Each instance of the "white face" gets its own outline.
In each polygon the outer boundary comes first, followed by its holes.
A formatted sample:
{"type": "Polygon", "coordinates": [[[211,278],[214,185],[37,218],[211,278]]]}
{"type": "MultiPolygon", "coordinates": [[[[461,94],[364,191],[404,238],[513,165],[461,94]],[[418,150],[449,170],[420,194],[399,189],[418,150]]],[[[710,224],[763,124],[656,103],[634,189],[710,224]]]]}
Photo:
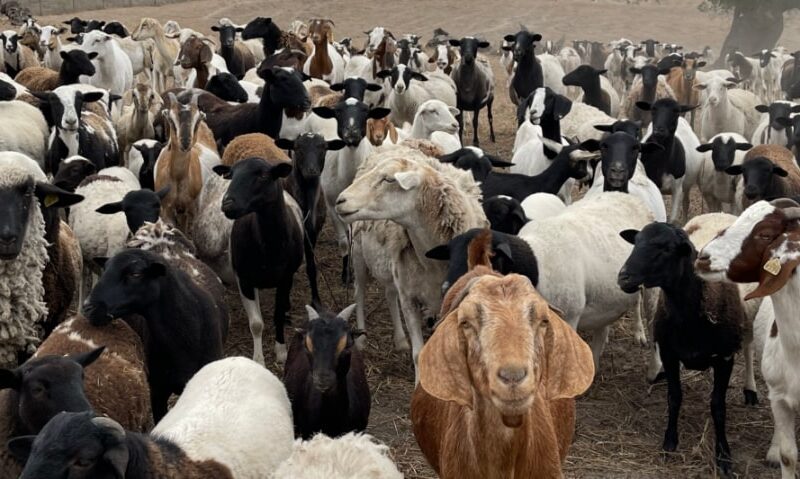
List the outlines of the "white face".
{"type": "Polygon", "coordinates": [[[394,86],[394,89],[397,94],[403,94],[407,90],[408,86],[405,81],[403,77],[404,77],[404,73],[406,69],[406,66],[402,64],[397,65],[398,73],[398,77],[397,81],[394,86]]]}
{"type": "Polygon", "coordinates": [[[705,92],[707,100],[711,106],[716,106],[727,99],[727,89],[735,85],[735,83],[729,82],[721,78],[715,76],[708,79],[705,83],[706,87],[705,92]]]}
{"type": "Polygon", "coordinates": [[[384,27],[375,27],[370,31],[369,36],[368,52],[371,53],[377,49],[384,37],[385,31],[384,27]]]}
{"type": "Polygon", "coordinates": [[[436,46],[437,52],[437,56],[436,65],[438,69],[444,70],[449,64],[448,52],[448,48],[445,44],[441,44],[436,46]]]}
{"type": "Polygon", "coordinates": [[[531,122],[536,125],[540,124],[541,118],[543,115],[545,108],[545,104],[546,92],[545,88],[538,88],[535,92],[534,97],[531,104],[529,108],[529,117],[531,122]]]}
{"type": "Polygon", "coordinates": [[[699,274],[705,279],[718,281],[726,279],[726,273],[732,261],[740,254],[743,242],[750,234],[755,226],[768,215],[775,211],[775,207],[766,201],[759,201],[745,210],[733,224],[719,236],[708,243],[701,251],[699,257],[708,256],[710,263],[709,272],[699,274]]]}
{"type": "Polygon", "coordinates": [[[338,196],[336,211],[346,223],[362,220],[392,220],[402,224],[416,208],[417,192],[422,180],[421,166],[410,162],[394,159],[385,161],[357,179],[338,196]]]}
{"type": "Polygon", "coordinates": [[[103,55],[111,42],[113,41],[109,35],[103,32],[95,30],[85,34],[82,46],[82,49],[88,53],[94,52],[98,53],[98,59],[102,58],[103,55]]]}
{"type": "Polygon", "coordinates": [[[428,100],[419,106],[418,113],[422,118],[428,130],[432,132],[437,131],[441,131],[446,133],[453,134],[458,131],[458,123],[454,115],[459,112],[454,107],[452,112],[449,107],[443,102],[439,100],[428,100]]]}
{"type": "Polygon", "coordinates": [[[40,44],[42,47],[46,47],[50,45],[51,41],[54,41],[56,36],[58,35],[58,29],[52,26],[44,26],[40,35],[40,44]]]}
{"type": "Polygon", "coordinates": [[[64,130],[71,131],[77,130],[79,123],[79,116],[76,110],[75,105],[76,90],[68,86],[62,86],[52,91],[56,94],[63,107],[63,113],[59,127],[64,130]]]}

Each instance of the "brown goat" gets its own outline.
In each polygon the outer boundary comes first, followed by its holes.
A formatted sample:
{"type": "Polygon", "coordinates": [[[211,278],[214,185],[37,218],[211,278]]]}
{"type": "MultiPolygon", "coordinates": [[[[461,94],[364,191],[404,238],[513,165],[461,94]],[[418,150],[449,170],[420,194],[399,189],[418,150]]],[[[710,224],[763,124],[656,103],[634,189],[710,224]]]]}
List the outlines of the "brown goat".
{"type": "Polygon", "coordinates": [[[561,467],[572,439],[575,420],[574,397],[589,388],[595,373],[590,349],[570,326],[563,321],[536,291],[526,277],[517,274],[501,277],[482,264],[488,261],[488,255],[471,250],[471,262],[479,264],[452,288],[451,308],[422,350],[419,358],[420,382],[412,397],[411,414],[415,435],[422,451],[435,470],[444,479],[535,478],[557,478],[562,476],[561,467]]]}
{"type": "Polygon", "coordinates": [[[380,119],[367,119],[367,137],[372,145],[377,146],[381,146],[388,136],[392,144],[397,144],[398,140],[398,132],[388,116],[380,119]]]}
{"type": "Polygon", "coordinates": [[[195,68],[197,75],[195,85],[196,88],[205,89],[209,76],[209,66],[213,58],[214,53],[213,49],[214,43],[209,39],[192,36],[181,46],[176,63],[180,64],[183,69],[187,69],[195,68]]]}
{"type": "Polygon", "coordinates": [[[757,201],[765,199],[769,200],[782,197],[791,197],[800,194],[800,170],[795,163],[794,156],[790,150],[781,145],[757,145],[747,152],[741,165],[733,165],[726,171],[730,174],[740,174],[748,169],[748,163],[755,162],[763,163],[764,158],[772,164],[773,172],[766,177],[758,175],[749,175],[745,174],[738,181],[734,200],[737,207],[743,211],[757,201]]]}
{"type": "Polygon", "coordinates": [[[309,77],[323,79],[334,73],[334,64],[329,54],[328,46],[333,40],[333,31],[334,21],[327,19],[311,19],[309,26],[309,37],[312,41],[314,46],[314,51],[309,68],[309,77]]]}

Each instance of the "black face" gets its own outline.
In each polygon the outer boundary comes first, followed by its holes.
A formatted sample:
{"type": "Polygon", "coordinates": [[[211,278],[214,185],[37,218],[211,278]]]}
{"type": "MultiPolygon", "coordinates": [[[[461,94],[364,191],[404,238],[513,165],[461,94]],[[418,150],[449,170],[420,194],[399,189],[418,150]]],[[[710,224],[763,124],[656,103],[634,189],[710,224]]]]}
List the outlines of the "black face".
{"type": "Polygon", "coordinates": [[[8,447],[17,458],[28,459],[20,479],[116,479],[125,476],[129,454],[124,438],[124,431],[112,429],[102,423],[93,422],[94,412],[61,412],[49,421],[38,436],[25,436],[11,440],[8,447]]]}
{"type": "Polygon", "coordinates": [[[279,27],[273,23],[271,18],[257,17],[246,25],[245,29],[242,32],[242,38],[246,40],[251,39],[260,38],[264,40],[265,51],[271,54],[280,47],[281,35],[281,31],[279,27]]]}
{"type": "Polygon", "coordinates": [[[599,76],[606,71],[604,70],[598,70],[589,65],[582,65],[577,68],[563,77],[562,82],[565,86],[577,86],[581,87],[593,84],[599,82],[599,76]]]}
{"type": "Polygon", "coordinates": [[[344,142],[347,147],[357,147],[364,138],[366,134],[366,125],[367,119],[381,119],[389,114],[391,110],[384,108],[376,108],[370,109],[365,103],[352,99],[348,99],[340,102],[332,108],[326,107],[317,107],[312,109],[314,113],[323,118],[335,118],[337,122],[337,134],[344,142]]]}
{"type": "Polygon", "coordinates": [[[637,292],[641,285],[647,288],[662,287],[668,284],[673,272],[678,265],[686,264],[685,259],[688,255],[690,268],[696,254],[685,232],[678,227],[665,223],[655,222],[646,226],[639,232],[632,230],[627,230],[620,233],[623,239],[634,244],[633,250],[618,275],[618,284],[623,291],[630,294],[637,292]]]}
{"type": "Polygon", "coordinates": [[[351,350],[354,343],[349,326],[346,321],[330,313],[321,313],[319,318],[309,321],[306,332],[304,344],[311,363],[312,382],[315,388],[322,393],[335,393],[337,385],[337,372],[344,374],[349,370],[351,350]]]}
{"type": "Polygon", "coordinates": [[[454,166],[460,169],[472,172],[473,176],[476,181],[484,181],[492,171],[492,165],[490,160],[485,155],[481,156],[471,148],[462,148],[452,153],[443,156],[438,159],[445,163],[450,163],[454,166]]]}
{"type": "Polygon", "coordinates": [[[92,52],[88,54],[80,49],[72,49],[74,50],[63,51],[59,53],[63,61],[61,68],[71,76],[75,76],[82,75],[91,76],[95,74],[96,70],[91,60],[98,56],[98,52],[92,52]]]}
{"type": "Polygon", "coordinates": [[[671,138],[675,134],[678,124],[678,119],[683,112],[691,110],[691,108],[682,106],[676,101],[672,99],[666,98],[655,101],[652,105],[646,102],[637,102],[636,105],[640,109],[651,112],[653,129],[652,137],[656,139],[664,139],[671,138]]]}
{"type": "Polygon", "coordinates": [[[725,171],[730,175],[734,175],[742,174],[744,182],[744,194],[749,200],[754,201],[766,199],[766,194],[772,184],[775,176],[785,177],[789,175],[785,170],[763,157],[759,157],[750,160],[740,165],[729,166],[725,171]]]}
{"type": "Polygon", "coordinates": [[[600,131],[611,133],[621,132],[626,133],[637,140],[641,140],[641,122],[628,120],[619,120],[610,125],[595,125],[595,128],[600,131]]]}
{"type": "Polygon", "coordinates": [[[645,46],[645,51],[648,57],[652,57],[651,58],[655,56],[655,45],[661,43],[656,40],[650,39],[646,40],[641,43],[645,46]]]}
{"type": "Polygon", "coordinates": [[[290,163],[279,163],[275,165],[271,165],[261,158],[249,158],[238,162],[231,167],[221,165],[214,168],[214,171],[231,181],[222,201],[222,210],[226,217],[233,220],[240,218],[247,214],[268,208],[282,197],[283,191],[279,179],[288,176],[292,168],[290,163]]]}
{"type": "Polygon", "coordinates": [[[116,35],[122,38],[130,36],[127,30],[120,22],[113,21],[115,22],[111,22],[104,26],[102,30],[106,33],[116,35]]]}
{"type": "Polygon", "coordinates": [[[240,27],[235,27],[231,25],[226,25],[218,26],[216,25],[211,27],[211,30],[219,33],[220,40],[222,47],[233,47],[236,37],[236,32],[242,32],[244,29],[240,27]]]}
{"type": "Polygon", "coordinates": [[[247,93],[233,74],[226,72],[219,72],[208,80],[205,89],[223,100],[241,103],[246,103],[249,98],[247,93]]]}
{"type": "Polygon", "coordinates": [[[73,35],[86,32],[87,22],[78,18],[79,17],[73,17],[72,19],[62,22],[65,24],[70,25],[70,31],[73,35]]]}
{"type": "MultiPolygon", "coordinates": [[[[475,228],[455,237],[447,244],[438,246],[425,253],[427,258],[448,261],[448,270],[445,281],[442,286],[443,294],[462,276],[468,272],[468,250],[469,244],[483,229],[475,228]]],[[[512,272],[513,262],[509,243],[497,231],[492,231],[492,248],[495,253],[491,260],[493,269],[503,274],[512,272]]]]}
{"type": "Polygon", "coordinates": [[[344,142],[340,140],[325,141],[324,136],[314,133],[307,133],[298,136],[295,140],[278,139],[275,144],[280,148],[294,151],[293,158],[294,167],[303,179],[319,178],[324,167],[325,158],[327,151],[337,151],[345,146],[344,142]]]}
{"type": "Polygon", "coordinates": [[[519,61],[525,57],[533,55],[535,47],[534,43],[542,39],[541,35],[524,30],[520,30],[516,35],[507,35],[503,38],[508,42],[513,42],[513,54],[514,60],[519,61]]]}
{"type": "Polygon", "coordinates": [[[413,71],[404,64],[394,65],[391,70],[385,70],[378,72],[376,76],[381,79],[390,78],[390,86],[397,91],[402,92],[408,89],[411,83],[411,80],[426,81],[429,79],[424,75],[413,71]]]}
{"type": "Polygon", "coordinates": [[[158,301],[167,267],[160,256],[150,252],[136,249],[122,251],[107,261],[103,273],[83,306],[83,313],[93,325],[105,325],[115,318],[133,314],[143,314],[151,304],[158,301]]]}
{"type": "Polygon", "coordinates": [[[0,260],[8,260],[15,259],[21,251],[28,226],[30,210],[34,205],[35,183],[32,178],[27,181],[9,188],[0,189],[0,260]]]}
{"type": "Polygon", "coordinates": [[[268,87],[264,94],[268,94],[271,101],[279,107],[284,108],[308,110],[310,106],[310,99],[307,90],[303,84],[303,77],[295,69],[275,67],[270,69],[260,70],[259,75],[267,82],[268,87]]]}
{"type": "Polygon", "coordinates": [[[343,100],[350,98],[354,98],[363,102],[366,91],[379,91],[383,88],[382,85],[374,83],[369,83],[362,78],[350,77],[341,82],[330,86],[333,91],[341,91],[343,100]]]}
{"type": "Polygon", "coordinates": [[[494,196],[483,201],[483,208],[487,218],[490,222],[491,228],[493,230],[512,235],[516,235],[528,221],[524,211],[519,201],[513,198],[500,196],[494,196]]]}
{"type": "Polygon", "coordinates": [[[123,197],[122,201],[105,204],[97,209],[97,212],[103,214],[112,214],[124,212],[129,229],[131,233],[135,233],[146,222],[154,223],[158,220],[161,207],[161,201],[166,195],[170,189],[168,185],[157,193],[147,189],[138,190],[129,192],[123,197]]]}
{"type": "Polygon", "coordinates": [[[466,37],[459,40],[451,39],[449,42],[451,46],[458,47],[460,48],[461,57],[466,65],[473,65],[477,56],[479,48],[485,48],[489,47],[489,42],[485,41],[482,41],[472,37],[466,37]]]}
{"type": "Polygon", "coordinates": [[[785,128],[792,125],[792,121],[791,118],[792,114],[800,112],[800,106],[794,106],[786,102],[774,102],[768,106],[764,105],[760,105],[756,106],[756,110],[762,113],[768,113],[769,117],[769,123],[771,128],[777,131],[781,131],[785,128]]]}
{"type": "Polygon", "coordinates": [[[668,70],[664,71],[660,71],[655,65],[646,65],[640,69],[631,68],[631,72],[635,74],[640,73],[642,77],[642,81],[643,85],[647,88],[654,88],[657,86],[659,74],[666,74],[670,72],[668,70]]]}
{"type": "Polygon", "coordinates": [[[104,21],[94,20],[90,20],[86,26],[86,28],[85,32],[88,32],[96,30],[101,30],[103,26],[104,26],[106,22],[104,21]]]}
{"type": "Polygon", "coordinates": [[[11,84],[7,82],[0,80],[0,101],[8,101],[12,100],[16,98],[16,88],[11,84]]]}
{"type": "Polygon", "coordinates": [[[738,143],[732,138],[725,139],[721,137],[716,137],[711,143],[698,146],[696,151],[703,152],[711,151],[713,164],[716,171],[722,172],[732,165],[737,151],[746,151],[753,146],[748,143],[738,143]]]}
{"type": "Polygon", "coordinates": [[[133,147],[141,153],[143,160],[139,175],[140,183],[143,187],[148,187],[153,188],[155,164],[165,144],[156,141],[151,148],[143,144],[134,144],[133,147]]]}
{"type": "Polygon", "coordinates": [[[53,184],[67,191],[74,192],[83,180],[97,171],[95,165],[90,161],[83,159],[76,159],[68,162],[62,162],[53,180],[53,184]]]}
{"type": "Polygon", "coordinates": [[[68,356],[47,356],[39,358],[33,358],[14,370],[0,369],[0,390],[8,388],[13,389],[18,395],[19,407],[17,412],[20,422],[21,432],[27,434],[37,434],[53,416],[62,411],[78,412],[92,410],[86,397],[84,387],[84,369],[98,359],[105,348],[101,347],[90,352],[68,356]]]}
{"type": "Polygon", "coordinates": [[[611,134],[600,143],[601,161],[601,166],[607,191],[612,190],[627,191],[627,184],[634,174],[637,160],[641,151],[641,147],[639,141],[631,135],[621,132],[611,134]]]}

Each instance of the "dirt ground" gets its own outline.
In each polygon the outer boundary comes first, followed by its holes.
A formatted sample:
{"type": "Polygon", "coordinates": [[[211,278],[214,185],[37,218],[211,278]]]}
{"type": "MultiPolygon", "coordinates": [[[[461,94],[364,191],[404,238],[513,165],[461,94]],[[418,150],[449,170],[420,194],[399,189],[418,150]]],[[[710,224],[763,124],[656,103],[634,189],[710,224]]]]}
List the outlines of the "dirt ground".
{"type": "MultiPolygon", "coordinates": [[[[651,38],[682,44],[688,49],[700,49],[709,44],[718,51],[730,23],[729,16],[700,13],[696,8],[700,0],[663,0],[656,2],[529,0],[480,1],[474,0],[406,1],[402,2],[250,0],[201,0],[155,8],[132,8],[77,13],[80,17],[124,21],[132,30],[143,16],[177,20],[181,25],[207,32],[219,17],[226,16],[242,23],[255,16],[270,16],[282,27],[295,18],[328,17],[336,21],[336,37],[353,36],[357,45],[365,39],[364,31],[381,24],[397,34],[411,32],[423,35],[425,43],[435,27],[442,27],[455,36],[481,35],[490,41],[495,52],[502,35],[515,32],[521,23],[550,39],[612,40],[623,36],[636,41],[651,38]]],[[[690,373],[684,374],[684,404],[680,422],[681,442],[677,453],[665,454],[659,450],[666,421],[666,385],[649,385],[644,378],[647,351],[634,343],[629,320],[623,320],[613,330],[593,387],[577,403],[578,418],[575,440],[564,468],[568,478],[686,478],[713,477],[713,431],[709,410],[710,374],[690,373]]],[[[374,286],[368,293],[368,333],[365,353],[373,406],[368,431],[390,446],[394,459],[408,478],[436,478],[420,453],[410,429],[409,402],[414,377],[409,353],[392,351],[391,328],[382,292],[374,286]]],[[[741,368],[738,364],[728,397],[728,437],[734,456],[736,477],[776,477],[780,474],[763,464],[772,430],[765,385],[759,380],[760,406],[743,407],[741,368]]],[[[352,302],[352,288],[344,288],[338,280],[339,261],[330,227],[326,226],[316,252],[321,271],[320,290],[326,305],[338,311],[352,302]]],[[[486,150],[509,159],[515,131],[514,113],[505,89],[505,74],[494,57],[498,88],[495,105],[497,144],[489,143],[484,116],[480,133],[486,150]]],[[[228,355],[252,355],[252,341],[238,296],[232,292],[226,297],[232,309],[232,324],[227,346],[228,355]]],[[[298,272],[293,293],[292,314],[296,324],[303,320],[303,306],[310,298],[305,274],[298,272]]],[[[800,18],[788,19],[781,43],[794,50],[800,45],[800,18]]],[[[272,292],[263,293],[264,315],[268,320],[272,311],[272,292]]],[[[273,360],[271,327],[266,327],[267,358],[273,360]]],[[[40,18],[41,23],[57,23],[73,14],[40,18]]],[[[696,197],[692,207],[696,215],[701,209],[696,197]]],[[[281,375],[274,363],[270,368],[281,375]]]]}

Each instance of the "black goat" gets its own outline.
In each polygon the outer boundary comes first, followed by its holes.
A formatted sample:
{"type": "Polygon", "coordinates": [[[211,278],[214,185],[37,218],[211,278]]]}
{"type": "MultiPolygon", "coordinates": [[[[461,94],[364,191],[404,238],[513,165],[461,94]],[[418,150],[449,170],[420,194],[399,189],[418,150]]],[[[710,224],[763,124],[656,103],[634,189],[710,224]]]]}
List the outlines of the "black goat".
{"type": "Polygon", "coordinates": [[[466,37],[459,40],[453,39],[448,40],[451,46],[460,48],[461,62],[453,68],[451,75],[457,87],[457,106],[460,111],[458,117],[460,138],[463,138],[463,111],[469,111],[473,113],[472,121],[473,131],[473,145],[479,146],[478,134],[479,112],[485,106],[487,110],[491,141],[495,143],[495,135],[493,125],[492,105],[494,98],[494,80],[490,65],[476,60],[479,48],[489,48],[489,42],[479,40],[473,37],[466,37]]]}

